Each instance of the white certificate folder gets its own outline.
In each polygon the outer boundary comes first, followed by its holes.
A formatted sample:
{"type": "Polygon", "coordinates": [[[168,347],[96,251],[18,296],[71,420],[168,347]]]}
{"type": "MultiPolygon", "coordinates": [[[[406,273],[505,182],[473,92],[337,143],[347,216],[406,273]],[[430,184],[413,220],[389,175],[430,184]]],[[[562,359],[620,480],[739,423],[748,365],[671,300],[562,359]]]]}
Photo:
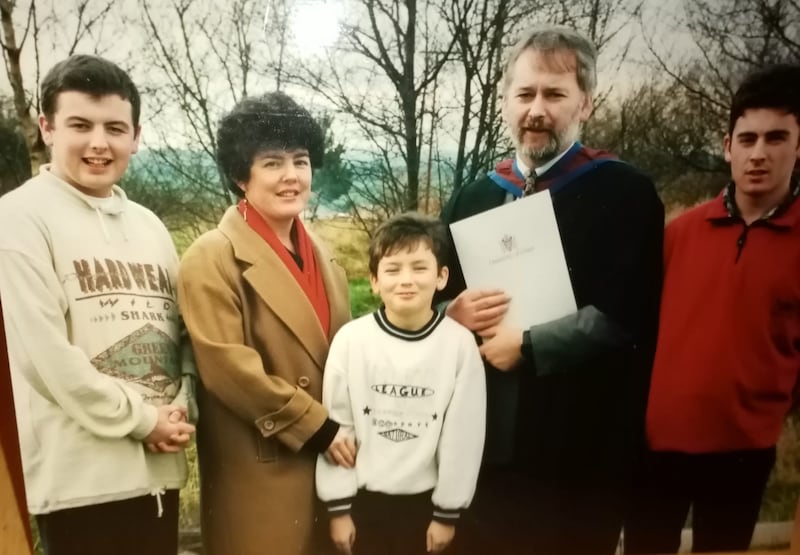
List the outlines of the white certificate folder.
{"type": "Polygon", "coordinates": [[[451,224],[450,228],[467,287],[471,289],[501,289],[512,298],[503,324],[524,329],[574,313],[577,309],[565,257],[549,191],[543,191],[451,224]]]}

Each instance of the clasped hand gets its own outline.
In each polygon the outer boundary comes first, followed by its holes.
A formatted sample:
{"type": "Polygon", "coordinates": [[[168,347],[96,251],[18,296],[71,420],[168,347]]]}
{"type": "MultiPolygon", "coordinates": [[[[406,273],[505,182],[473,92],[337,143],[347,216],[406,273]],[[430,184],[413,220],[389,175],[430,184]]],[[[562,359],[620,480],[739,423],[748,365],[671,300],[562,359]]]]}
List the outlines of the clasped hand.
{"type": "Polygon", "coordinates": [[[154,453],[177,453],[187,446],[191,438],[191,434],[195,432],[195,427],[187,422],[187,408],[177,405],[164,405],[157,407],[158,415],[156,426],[144,440],[147,449],[154,453]]]}

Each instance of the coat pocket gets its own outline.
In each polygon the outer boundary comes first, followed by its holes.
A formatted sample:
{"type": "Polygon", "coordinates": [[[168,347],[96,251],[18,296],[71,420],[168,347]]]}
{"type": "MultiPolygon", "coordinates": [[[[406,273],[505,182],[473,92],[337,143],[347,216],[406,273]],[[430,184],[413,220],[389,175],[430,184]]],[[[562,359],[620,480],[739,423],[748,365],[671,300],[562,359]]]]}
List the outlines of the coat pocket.
{"type": "Polygon", "coordinates": [[[265,438],[259,434],[257,436],[257,458],[258,462],[268,463],[277,462],[278,458],[279,445],[277,440],[273,438],[265,438]]]}

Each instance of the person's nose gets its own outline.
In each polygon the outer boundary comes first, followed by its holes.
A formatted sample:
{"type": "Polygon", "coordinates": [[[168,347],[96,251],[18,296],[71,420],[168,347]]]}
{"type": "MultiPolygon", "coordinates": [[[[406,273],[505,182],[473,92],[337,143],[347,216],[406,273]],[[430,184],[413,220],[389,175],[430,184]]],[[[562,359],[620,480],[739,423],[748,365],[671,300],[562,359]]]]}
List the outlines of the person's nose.
{"type": "Polygon", "coordinates": [[[528,105],[527,117],[528,121],[540,121],[546,118],[546,104],[544,100],[543,95],[539,93],[535,93],[528,105]]]}
{"type": "Polygon", "coordinates": [[[89,147],[95,152],[104,152],[108,147],[108,142],[106,132],[103,126],[98,125],[93,128],[90,134],[90,138],[89,147]]]}
{"type": "Polygon", "coordinates": [[[401,270],[400,275],[400,281],[402,285],[409,285],[413,282],[412,277],[413,273],[410,268],[406,268],[401,270]]]}
{"type": "Polygon", "coordinates": [[[298,173],[296,168],[293,163],[290,162],[284,165],[283,180],[289,182],[295,182],[298,178],[298,173]]]}
{"type": "Polygon", "coordinates": [[[766,141],[764,137],[759,137],[756,141],[750,153],[750,160],[752,163],[759,164],[763,162],[766,158],[766,141]]]}

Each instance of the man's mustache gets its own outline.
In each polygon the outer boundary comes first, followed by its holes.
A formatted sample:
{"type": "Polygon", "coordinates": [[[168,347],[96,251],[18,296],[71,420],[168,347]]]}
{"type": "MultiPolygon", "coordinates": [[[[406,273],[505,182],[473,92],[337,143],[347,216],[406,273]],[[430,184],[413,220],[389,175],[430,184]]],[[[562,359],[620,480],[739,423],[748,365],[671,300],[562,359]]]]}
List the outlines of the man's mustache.
{"type": "Polygon", "coordinates": [[[551,135],[554,135],[554,130],[550,127],[546,125],[533,123],[534,124],[526,124],[522,129],[522,131],[545,132],[551,135]]]}

